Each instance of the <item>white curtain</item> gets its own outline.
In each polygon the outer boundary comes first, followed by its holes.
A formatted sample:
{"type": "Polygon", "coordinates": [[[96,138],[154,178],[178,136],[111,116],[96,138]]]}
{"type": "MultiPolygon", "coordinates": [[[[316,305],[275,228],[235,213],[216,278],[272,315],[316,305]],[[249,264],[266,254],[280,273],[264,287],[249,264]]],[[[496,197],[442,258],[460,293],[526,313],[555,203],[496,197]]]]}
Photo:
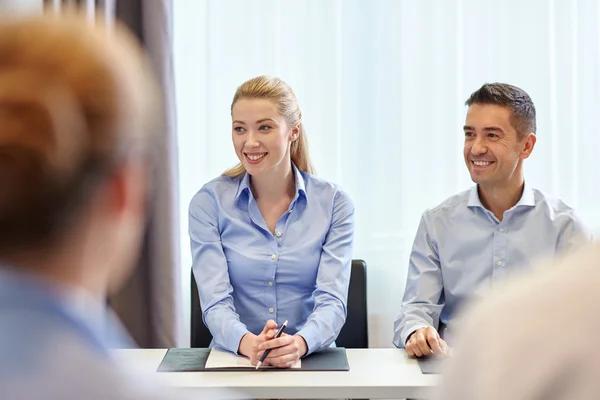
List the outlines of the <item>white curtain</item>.
{"type": "Polygon", "coordinates": [[[43,9],[43,0],[0,0],[0,17],[6,16],[21,15],[33,12],[36,13],[40,13],[43,9]]]}
{"type": "Polygon", "coordinates": [[[600,113],[600,6],[597,0],[205,0],[176,0],[174,5],[175,55],[180,161],[182,264],[185,288],[189,287],[190,258],[187,231],[187,206],[194,193],[205,183],[236,162],[230,138],[230,103],[237,85],[254,76],[267,73],[281,77],[294,88],[301,105],[309,140],[310,151],[320,176],[343,186],[353,197],[357,210],[355,258],[364,258],[368,266],[370,343],[374,347],[391,347],[392,322],[398,310],[404,287],[410,249],[422,211],[472,184],[462,158],[465,99],[485,82],[506,82],[522,87],[533,97],[538,113],[538,141],[533,155],[525,164],[526,177],[533,186],[574,206],[592,229],[600,226],[600,137],[597,120],[600,113]]]}

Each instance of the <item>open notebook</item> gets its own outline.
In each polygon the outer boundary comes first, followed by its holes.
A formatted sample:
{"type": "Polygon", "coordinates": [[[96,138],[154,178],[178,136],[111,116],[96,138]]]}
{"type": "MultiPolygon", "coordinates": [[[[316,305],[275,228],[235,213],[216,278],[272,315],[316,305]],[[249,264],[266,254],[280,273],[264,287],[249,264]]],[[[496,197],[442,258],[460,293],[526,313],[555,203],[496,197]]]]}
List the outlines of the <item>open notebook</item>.
{"type": "MultiPolygon", "coordinates": [[[[205,369],[216,369],[239,368],[255,368],[250,362],[248,358],[223,350],[213,347],[210,352],[205,365],[205,369]]],[[[292,368],[301,368],[301,360],[298,360],[292,368]]],[[[260,369],[274,368],[270,366],[261,366],[260,369]]]]}

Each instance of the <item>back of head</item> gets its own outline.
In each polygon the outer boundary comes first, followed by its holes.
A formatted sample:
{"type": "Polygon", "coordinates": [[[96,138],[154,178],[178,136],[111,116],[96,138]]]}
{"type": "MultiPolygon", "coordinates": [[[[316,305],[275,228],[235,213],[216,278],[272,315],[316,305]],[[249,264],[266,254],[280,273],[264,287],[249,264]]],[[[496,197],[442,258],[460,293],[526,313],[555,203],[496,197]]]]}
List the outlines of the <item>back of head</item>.
{"type": "MultiPolygon", "coordinates": [[[[292,142],[290,150],[291,159],[298,169],[313,174],[314,170],[308,152],[308,144],[305,131],[303,126],[302,115],[296,96],[291,87],[285,82],[279,78],[262,75],[248,80],[238,87],[233,98],[231,106],[232,111],[236,101],[244,99],[266,99],[272,101],[276,106],[280,115],[284,117],[288,126],[291,127],[299,126],[299,132],[298,139],[292,142]]],[[[224,176],[242,176],[246,171],[241,163],[235,167],[225,172],[224,176]]]]}
{"type": "Polygon", "coordinates": [[[511,123],[521,138],[530,133],[536,133],[536,112],[534,104],[530,96],[522,89],[512,85],[503,83],[486,83],[476,91],[472,93],[465,103],[468,107],[474,104],[487,104],[496,105],[508,108],[511,112],[511,123]]]}
{"type": "Polygon", "coordinates": [[[79,217],[101,182],[113,172],[134,149],[147,144],[151,118],[157,111],[155,88],[148,65],[140,48],[133,38],[118,25],[109,30],[97,22],[94,27],[83,17],[74,13],[58,17],[47,15],[0,22],[0,189],[0,261],[14,253],[49,246],[60,238],[79,217]]]}

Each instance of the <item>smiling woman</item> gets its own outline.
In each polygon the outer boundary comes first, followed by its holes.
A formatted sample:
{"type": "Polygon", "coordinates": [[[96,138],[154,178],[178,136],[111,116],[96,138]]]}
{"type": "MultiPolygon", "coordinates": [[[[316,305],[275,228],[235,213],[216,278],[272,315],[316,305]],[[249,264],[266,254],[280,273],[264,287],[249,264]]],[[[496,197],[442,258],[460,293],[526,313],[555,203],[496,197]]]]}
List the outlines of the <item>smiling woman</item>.
{"type": "Polygon", "coordinates": [[[240,164],[203,186],[190,203],[189,224],[194,275],[197,282],[204,321],[214,338],[213,345],[247,356],[255,366],[267,347],[272,349],[262,364],[285,368],[294,365],[300,357],[333,345],[345,321],[347,296],[354,235],[354,206],[352,200],[338,186],[315,177],[308,155],[300,108],[290,87],[280,79],[261,76],[243,83],[236,91],[231,108],[233,145],[240,164]],[[289,320],[287,334],[272,340],[278,321],[289,320]]]}
{"type": "Polygon", "coordinates": [[[302,171],[314,174],[314,169],[309,159],[306,135],[302,123],[302,115],[295,95],[291,88],[279,78],[260,76],[249,80],[239,86],[234,96],[231,107],[233,123],[233,142],[240,164],[224,173],[225,176],[240,177],[247,171],[247,166],[259,164],[268,153],[267,151],[258,151],[250,146],[255,146],[260,143],[254,136],[249,137],[247,132],[272,133],[261,137],[271,143],[271,151],[279,151],[279,155],[275,154],[271,156],[271,166],[268,162],[260,168],[267,169],[280,163],[285,154],[282,150],[289,147],[289,156],[294,164],[302,171]],[[255,121],[247,119],[259,114],[261,118],[255,121]],[[245,148],[239,148],[243,143],[245,148]],[[251,143],[246,143],[249,138],[251,143]],[[289,141],[291,145],[285,143],[289,141]]]}

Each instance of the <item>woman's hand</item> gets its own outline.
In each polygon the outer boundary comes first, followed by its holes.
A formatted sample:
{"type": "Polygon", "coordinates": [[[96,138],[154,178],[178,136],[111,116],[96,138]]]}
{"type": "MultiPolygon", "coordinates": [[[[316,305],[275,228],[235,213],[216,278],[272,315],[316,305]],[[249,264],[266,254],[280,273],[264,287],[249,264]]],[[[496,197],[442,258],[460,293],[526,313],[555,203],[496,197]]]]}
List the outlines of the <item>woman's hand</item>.
{"type": "Polygon", "coordinates": [[[272,349],[265,360],[265,364],[271,365],[280,368],[289,368],[295,365],[300,358],[306,354],[307,350],[307,346],[305,340],[299,335],[293,335],[293,336],[283,333],[279,338],[267,340],[259,344],[258,349],[261,353],[268,349],[272,349]]]}
{"type": "MultiPolygon", "coordinates": [[[[260,350],[259,346],[265,342],[272,339],[276,333],[277,325],[275,321],[269,320],[265,325],[262,331],[258,336],[251,333],[244,335],[240,342],[238,353],[243,355],[249,358],[252,365],[257,365],[257,364],[265,350],[260,350]]],[[[269,365],[267,359],[262,365],[269,365]]]]}

